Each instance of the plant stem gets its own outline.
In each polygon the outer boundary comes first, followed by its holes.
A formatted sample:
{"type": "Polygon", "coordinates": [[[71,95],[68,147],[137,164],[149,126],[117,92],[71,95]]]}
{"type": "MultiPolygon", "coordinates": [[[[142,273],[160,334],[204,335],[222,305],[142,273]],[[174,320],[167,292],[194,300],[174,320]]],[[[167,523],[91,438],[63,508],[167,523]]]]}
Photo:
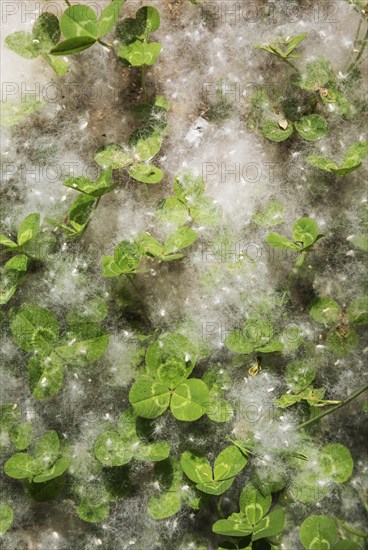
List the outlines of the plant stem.
{"type": "Polygon", "coordinates": [[[146,103],[148,98],[147,90],[146,86],[146,82],[145,78],[147,73],[147,65],[142,65],[141,70],[141,87],[142,87],[144,103],[146,103]]]}
{"type": "Polygon", "coordinates": [[[368,41],[368,28],[362,42],[362,45],[355,60],[349,67],[347,72],[349,74],[355,69],[358,64],[359,61],[363,55],[368,41]]]}
{"type": "Polygon", "coordinates": [[[69,0],[65,0],[65,1],[69,8],[70,6],[71,8],[71,4],[69,0]]]}
{"type": "Polygon", "coordinates": [[[320,419],[325,416],[333,412],[347,404],[363,393],[368,390],[368,384],[365,384],[365,385],[361,387],[354,392],[347,398],[337,405],[328,410],[325,411],[319,415],[299,425],[299,429],[304,428],[312,424],[320,419]]]}
{"type": "Polygon", "coordinates": [[[299,69],[292,63],[286,58],[282,58],[282,60],[292,68],[299,73],[300,73],[299,69]]]}
{"type": "Polygon", "coordinates": [[[98,39],[98,42],[103,46],[107,48],[112,50],[113,48],[113,46],[112,45],[107,43],[100,39],[98,39]]]}
{"type": "Polygon", "coordinates": [[[337,523],[345,530],[352,534],[362,538],[368,538],[368,535],[361,532],[347,525],[343,522],[340,520],[336,518],[334,518],[337,523]]]}

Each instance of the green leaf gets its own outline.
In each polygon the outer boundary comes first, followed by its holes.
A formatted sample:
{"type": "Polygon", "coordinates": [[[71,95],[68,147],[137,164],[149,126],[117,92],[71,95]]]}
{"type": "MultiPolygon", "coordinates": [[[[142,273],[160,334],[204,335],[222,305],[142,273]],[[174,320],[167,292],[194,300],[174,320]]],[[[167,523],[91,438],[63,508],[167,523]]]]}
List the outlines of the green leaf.
{"type": "Polygon", "coordinates": [[[314,244],[319,236],[319,232],[317,223],[313,219],[306,217],[302,217],[295,222],[293,226],[293,237],[294,241],[303,243],[303,249],[304,249],[314,244]]]}
{"type": "Polygon", "coordinates": [[[110,430],[100,435],[96,441],[94,450],[96,458],[105,466],[121,466],[128,463],[132,459],[133,455],[132,446],[126,443],[121,435],[118,432],[110,430]]]}
{"type": "Polygon", "coordinates": [[[57,318],[48,310],[37,306],[27,305],[23,305],[18,311],[11,323],[11,327],[13,338],[20,348],[26,351],[37,351],[46,354],[51,351],[58,337],[59,328],[57,318]]]}
{"type": "Polygon", "coordinates": [[[163,133],[152,126],[148,126],[137,130],[131,134],[129,141],[129,145],[133,148],[134,158],[140,161],[146,161],[154,157],[159,151],[162,145],[163,139],[163,133]]]}
{"type": "Polygon", "coordinates": [[[134,164],[129,170],[129,175],[134,179],[141,182],[149,184],[156,184],[162,181],[164,174],[162,170],[150,164],[134,164]]]}
{"type": "Polygon", "coordinates": [[[54,15],[48,12],[44,12],[37,18],[33,26],[32,32],[33,40],[38,46],[39,49],[44,52],[48,52],[54,46],[59,42],[61,34],[59,22],[58,18],[54,15]]]}
{"type": "Polygon", "coordinates": [[[247,522],[254,526],[266,515],[270,507],[272,500],[270,490],[268,485],[262,485],[249,482],[244,488],[241,493],[239,501],[241,513],[245,516],[247,522]]]}
{"type": "Polygon", "coordinates": [[[192,229],[188,227],[184,226],[169,235],[164,244],[164,254],[166,255],[183,249],[189,246],[194,243],[197,239],[197,233],[192,229]]]}
{"type": "Polygon", "coordinates": [[[48,64],[54,71],[58,76],[62,76],[66,74],[69,70],[69,66],[67,62],[65,60],[55,56],[44,53],[43,56],[44,59],[48,64]]]}
{"type": "Polygon", "coordinates": [[[176,333],[168,333],[149,346],[146,353],[146,362],[147,370],[150,375],[169,387],[174,388],[187,378],[194,368],[196,359],[196,351],[189,340],[183,335],[176,333]]]}
{"type": "Polygon", "coordinates": [[[177,226],[181,226],[187,222],[189,218],[188,210],[186,206],[178,199],[174,197],[169,197],[160,202],[156,211],[156,216],[160,221],[169,223],[177,226]]]}
{"type": "Polygon", "coordinates": [[[303,390],[311,384],[315,378],[316,374],[316,368],[311,365],[307,360],[295,360],[287,365],[285,374],[285,378],[290,388],[293,392],[298,393],[303,390]]]}
{"type": "Polygon", "coordinates": [[[285,512],[279,508],[274,510],[260,521],[257,525],[253,532],[252,541],[275,536],[282,532],[284,528],[285,522],[285,512]]]}
{"type": "Polygon", "coordinates": [[[175,418],[184,421],[192,421],[196,420],[205,414],[207,410],[209,402],[209,391],[206,385],[202,380],[194,379],[189,379],[178,386],[174,391],[171,399],[170,408],[175,418]]]}
{"type": "Polygon", "coordinates": [[[320,169],[330,172],[339,173],[340,170],[337,164],[331,159],[327,157],[315,155],[312,155],[307,157],[307,162],[313,166],[320,169]]]}
{"type": "Polygon", "coordinates": [[[181,201],[186,203],[189,199],[191,203],[193,199],[201,197],[205,191],[205,186],[202,177],[197,177],[193,176],[190,172],[185,172],[177,176],[174,180],[174,193],[177,198],[181,201]]]}
{"type": "Polygon", "coordinates": [[[283,204],[278,201],[273,201],[265,206],[263,210],[258,212],[252,216],[252,220],[258,225],[262,227],[272,227],[284,222],[285,219],[284,214],[285,209],[283,204]]]}
{"type": "Polygon", "coordinates": [[[335,482],[342,483],[348,480],[351,476],[354,464],[349,450],[343,445],[339,443],[331,443],[324,447],[321,452],[318,460],[322,473],[327,476],[335,482]]]}
{"type": "Polygon", "coordinates": [[[37,475],[33,479],[33,483],[45,483],[53,479],[57,478],[61,476],[65,473],[68,468],[69,464],[69,459],[65,457],[62,457],[54,463],[51,468],[37,475]]]}
{"type": "Polygon", "coordinates": [[[273,248],[282,249],[288,249],[296,251],[300,251],[301,250],[300,246],[299,246],[289,239],[280,234],[275,232],[272,232],[267,235],[266,240],[265,238],[266,243],[270,244],[273,248]]]}
{"type": "Polygon", "coordinates": [[[56,431],[50,430],[41,438],[36,446],[35,451],[35,456],[43,465],[43,469],[47,469],[55,462],[58,457],[60,450],[60,443],[58,435],[56,431]]]}
{"type": "Polygon", "coordinates": [[[70,208],[68,212],[68,216],[72,227],[72,236],[76,237],[81,235],[85,230],[88,226],[89,223],[96,204],[96,199],[90,196],[82,194],[76,199],[70,208]]]}
{"type": "Polygon", "coordinates": [[[6,431],[10,429],[18,422],[19,414],[18,405],[13,403],[5,403],[0,406],[0,428],[6,428],[6,431]]]}
{"type": "Polygon", "coordinates": [[[208,409],[206,413],[210,420],[221,423],[226,422],[233,418],[234,412],[232,405],[226,400],[218,397],[213,397],[211,391],[209,402],[208,409]]]}
{"type": "Polygon", "coordinates": [[[148,6],[144,6],[137,11],[136,15],[136,19],[141,33],[146,37],[151,33],[156,31],[160,26],[160,16],[158,11],[156,8],[148,6]]]}
{"type": "Polygon", "coordinates": [[[167,491],[169,492],[164,492],[157,495],[153,495],[148,502],[147,509],[150,516],[156,521],[160,520],[165,519],[174,515],[180,510],[181,506],[181,501],[180,494],[175,491],[167,491]]]}
{"type": "Polygon", "coordinates": [[[5,235],[4,234],[0,234],[0,245],[2,245],[11,248],[17,248],[17,243],[16,243],[10,239],[5,235]]]}
{"type": "Polygon", "coordinates": [[[278,121],[269,119],[264,121],[261,127],[261,134],[268,139],[272,141],[279,142],[284,141],[290,137],[293,132],[293,126],[290,121],[286,121],[287,125],[285,129],[281,127],[278,121]]]}
{"type": "Polygon", "coordinates": [[[301,34],[296,36],[288,39],[284,42],[287,44],[287,48],[285,52],[285,56],[289,56],[296,48],[303,41],[308,37],[307,33],[303,33],[301,34]]]}
{"type": "Polygon", "coordinates": [[[107,348],[109,340],[108,334],[105,328],[96,323],[88,322],[81,322],[73,326],[62,336],[60,343],[55,350],[58,355],[67,362],[73,364],[73,366],[85,366],[99,359],[105,352],[107,348]]]}
{"type": "Polygon", "coordinates": [[[34,213],[27,216],[21,223],[19,227],[17,240],[19,246],[21,246],[33,239],[38,233],[40,228],[40,216],[38,213],[34,213]]]}
{"type": "Polygon", "coordinates": [[[324,137],[328,130],[328,124],[326,120],[322,117],[316,114],[312,114],[303,117],[299,120],[295,122],[295,127],[297,131],[301,137],[308,141],[316,141],[324,137]]]}
{"type": "Polygon", "coordinates": [[[141,251],[139,246],[137,243],[133,243],[129,241],[124,240],[117,245],[114,250],[114,261],[120,270],[120,274],[134,272],[138,267],[140,263],[141,259],[141,251]]]}
{"type": "Polygon", "coordinates": [[[167,459],[170,454],[170,445],[165,441],[156,441],[149,444],[144,445],[142,444],[137,447],[134,452],[134,459],[142,461],[161,461],[167,459]]]}
{"type": "Polygon", "coordinates": [[[64,182],[64,185],[82,193],[89,195],[95,198],[98,198],[110,192],[118,186],[112,182],[112,169],[110,168],[103,171],[95,183],[87,178],[83,177],[74,177],[70,178],[64,182]]]}
{"type": "Polygon", "coordinates": [[[232,332],[228,334],[225,340],[225,344],[227,348],[236,353],[247,354],[252,353],[254,349],[253,344],[249,342],[245,339],[242,331],[238,331],[236,332],[232,332]]]}
{"type": "Polygon", "coordinates": [[[33,432],[32,425],[28,422],[22,422],[17,425],[11,429],[9,433],[11,441],[17,450],[23,450],[29,447],[32,440],[33,432]]]}
{"type": "Polygon", "coordinates": [[[306,550],[328,550],[332,549],[337,537],[337,529],[334,520],[328,516],[324,515],[311,515],[305,519],[300,527],[299,534],[299,538],[306,550]]]}
{"type": "Polygon", "coordinates": [[[138,238],[136,242],[142,250],[144,255],[152,256],[154,257],[161,258],[163,255],[163,246],[153,237],[148,233],[147,232],[139,234],[138,238]]]}
{"type": "MultiPolygon", "coordinates": [[[[0,123],[2,127],[11,127],[16,125],[22,122],[26,117],[42,108],[44,104],[42,101],[36,100],[33,101],[29,99],[26,101],[26,97],[20,102],[16,101],[12,101],[8,99],[5,104],[0,105],[0,112],[1,118],[0,123]]],[[[0,244],[3,244],[7,246],[11,246],[10,244],[6,244],[1,242],[2,238],[7,238],[3,235],[0,235],[0,244]]]]}
{"type": "Polygon", "coordinates": [[[9,505],[2,503],[0,505],[0,536],[5,534],[9,529],[12,524],[14,516],[13,511],[13,510],[9,505]]]}
{"type": "Polygon", "coordinates": [[[45,356],[35,355],[30,359],[28,364],[30,389],[34,398],[41,399],[52,397],[57,394],[63,385],[64,375],[64,368],[62,363],[57,354],[51,352],[51,356],[45,356]]]}
{"type": "Polygon", "coordinates": [[[129,392],[129,400],[133,407],[136,414],[145,418],[155,418],[161,415],[168,408],[170,401],[170,392],[166,385],[145,379],[140,379],[134,383],[129,392]]]}
{"type": "Polygon", "coordinates": [[[123,59],[129,62],[132,66],[136,67],[144,65],[152,65],[156,62],[162,47],[163,46],[159,43],[154,42],[150,43],[145,43],[138,40],[126,45],[122,44],[118,51],[118,56],[123,59]]]}
{"type": "Polygon", "coordinates": [[[36,58],[40,53],[37,44],[33,40],[32,34],[27,32],[21,31],[16,32],[5,37],[5,43],[6,47],[13,51],[22,57],[29,59],[36,58]]]}
{"type": "Polygon", "coordinates": [[[368,155],[368,141],[361,142],[359,141],[352,145],[347,151],[344,157],[343,162],[343,168],[348,169],[356,169],[361,166],[362,162],[368,155]]]}
{"type": "Polygon", "coordinates": [[[235,476],[244,468],[247,463],[247,460],[243,454],[236,446],[232,445],[225,448],[217,457],[214,464],[214,477],[215,481],[221,481],[229,479],[235,476]]]}
{"type": "Polygon", "coordinates": [[[14,455],[7,460],[4,465],[4,470],[5,474],[12,478],[17,479],[24,479],[28,478],[31,479],[40,472],[40,466],[38,461],[30,455],[25,453],[19,453],[14,455]]]}
{"type": "Polygon", "coordinates": [[[95,154],[94,159],[100,166],[104,168],[120,169],[125,167],[133,162],[133,160],[129,154],[125,152],[123,148],[116,144],[112,143],[101,147],[97,149],[95,154]]]}
{"type": "Polygon", "coordinates": [[[213,481],[213,477],[212,470],[210,464],[206,458],[196,453],[188,451],[185,451],[182,455],[180,460],[180,464],[184,472],[190,480],[197,484],[209,482],[213,481]]]}
{"type": "Polygon", "coordinates": [[[327,86],[327,85],[335,82],[335,76],[330,61],[321,57],[308,63],[307,64],[305,73],[301,76],[295,75],[292,83],[305,90],[312,91],[316,91],[327,86]]]}
{"type": "Polygon", "coordinates": [[[326,296],[327,297],[318,297],[313,300],[310,305],[309,313],[314,320],[319,323],[323,323],[328,324],[333,322],[337,320],[341,313],[341,309],[337,302],[330,298],[326,296]]]}
{"type": "Polygon", "coordinates": [[[342,330],[338,328],[331,330],[327,337],[326,341],[328,348],[338,355],[341,356],[345,356],[355,350],[359,342],[359,337],[355,330],[343,327],[342,330]]]}
{"type": "Polygon", "coordinates": [[[360,550],[360,548],[355,542],[348,540],[340,540],[334,547],[333,545],[333,550],[360,550]]]}
{"type": "Polygon", "coordinates": [[[90,37],[97,39],[99,35],[98,33],[97,18],[96,14],[88,5],[76,4],[66,9],[60,20],[60,27],[65,38],[90,37]]]}
{"type": "Polygon", "coordinates": [[[96,39],[89,36],[75,36],[77,37],[70,38],[66,40],[61,42],[48,53],[54,56],[63,56],[72,55],[81,52],[95,44],[96,39]]]}
{"type": "Polygon", "coordinates": [[[97,32],[97,37],[102,37],[111,31],[119,18],[120,11],[122,7],[126,0],[112,0],[108,6],[104,8],[100,17],[98,21],[97,32]]]}
{"type": "Polygon", "coordinates": [[[230,515],[228,519],[219,520],[211,527],[214,533],[226,536],[243,537],[251,534],[253,530],[252,525],[248,524],[243,514],[235,513],[230,515]]]}
{"type": "Polygon", "coordinates": [[[368,295],[363,297],[357,298],[351,302],[347,310],[348,315],[350,322],[357,324],[363,325],[368,324],[368,295]]]}
{"type": "Polygon", "coordinates": [[[99,523],[108,517],[109,513],[109,504],[105,502],[95,502],[86,498],[82,500],[80,504],[77,506],[76,511],[79,518],[86,522],[91,523],[99,523]]]}
{"type": "Polygon", "coordinates": [[[274,401],[277,407],[284,408],[285,408],[289,407],[301,401],[303,398],[299,395],[288,394],[284,394],[279,398],[274,401]]]}
{"type": "Polygon", "coordinates": [[[7,261],[3,268],[2,279],[0,286],[0,304],[4,304],[8,302],[14,294],[24,277],[28,269],[29,263],[30,261],[28,257],[24,255],[17,255],[7,261]]]}

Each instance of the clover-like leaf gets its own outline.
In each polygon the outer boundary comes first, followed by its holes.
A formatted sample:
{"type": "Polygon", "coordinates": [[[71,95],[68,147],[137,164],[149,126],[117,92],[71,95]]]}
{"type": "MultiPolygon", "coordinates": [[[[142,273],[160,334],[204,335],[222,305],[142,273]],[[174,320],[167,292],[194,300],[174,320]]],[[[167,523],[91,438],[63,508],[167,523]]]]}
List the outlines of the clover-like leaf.
{"type": "Polygon", "coordinates": [[[38,399],[43,399],[51,397],[58,393],[62,386],[64,378],[64,368],[62,362],[57,354],[53,353],[47,356],[34,355],[29,361],[28,365],[29,373],[29,383],[32,396],[38,399]]]}
{"type": "Polygon", "coordinates": [[[118,51],[118,56],[123,59],[129,62],[131,66],[136,67],[144,65],[153,65],[157,60],[159,54],[162,48],[161,44],[156,42],[146,43],[139,40],[135,40],[134,42],[127,44],[122,44],[118,51]]]}
{"type": "Polygon", "coordinates": [[[317,223],[313,219],[306,217],[302,217],[295,222],[293,226],[293,235],[294,241],[303,243],[303,249],[304,249],[314,244],[319,236],[319,231],[317,223]]]}
{"type": "Polygon", "coordinates": [[[275,232],[272,232],[267,235],[265,241],[269,244],[274,248],[283,249],[288,249],[296,251],[300,251],[300,246],[299,246],[292,241],[286,237],[280,234],[275,232]]]}
{"type": "Polygon", "coordinates": [[[167,386],[157,382],[142,378],[134,383],[131,388],[129,394],[129,400],[133,407],[136,414],[145,418],[155,418],[161,415],[168,408],[170,401],[170,392],[167,386]]]}
{"type": "Polygon", "coordinates": [[[99,436],[95,444],[95,448],[94,450],[96,458],[103,464],[107,466],[120,466],[129,462],[133,456],[133,451],[130,444],[129,446],[119,432],[109,430],[99,436]]]}
{"type": "Polygon", "coordinates": [[[0,506],[0,535],[4,535],[9,529],[11,526],[13,522],[14,515],[13,510],[11,506],[5,503],[1,503],[0,506]]]}
{"type": "Polygon", "coordinates": [[[12,320],[11,327],[13,337],[16,343],[25,351],[37,351],[43,354],[49,353],[52,349],[58,337],[59,329],[58,321],[51,311],[37,306],[25,305],[20,308],[15,316],[12,320]]]}
{"type": "Polygon", "coordinates": [[[39,231],[40,227],[40,216],[38,213],[34,213],[27,216],[21,223],[19,227],[17,240],[19,246],[21,246],[35,238],[39,231]]]}
{"type": "Polygon", "coordinates": [[[19,453],[14,455],[7,460],[4,465],[4,472],[10,477],[17,479],[24,479],[28,478],[31,479],[41,471],[40,464],[35,458],[30,455],[26,453],[19,453]]]}
{"type": "Polygon", "coordinates": [[[352,323],[362,325],[368,324],[368,296],[357,298],[351,302],[347,310],[349,319],[352,323]]]}
{"type": "Polygon", "coordinates": [[[102,37],[108,33],[112,30],[119,17],[120,11],[122,7],[126,0],[112,0],[109,5],[104,8],[98,21],[97,26],[97,36],[102,37]]]}
{"type": "Polygon", "coordinates": [[[240,537],[244,537],[252,533],[253,529],[251,524],[247,523],[246,519],[243,514],[239,513],[233,513],[226,519],[219,520],[211,527],[214,533],[226,536],[240,537]]]}
{"type": "Polygon", "coordinates": [[[81,52],[95,44],[96,39],[91,36],[76,36],[61,42],[50,51],[51,56],[66,56],[75,54],[81,52]]]}
{"type": "Polygon", "coordinates": [[[339,483],[343,483],[349,479],[352,473],[354,464],[350,451],[343,445],[339,443],[332,443],[325,446],[324,447],[321,452],[318,460],[323,474],[327,476],[332,480],[339,483]]]}
{"type": "Polygon", "coordinates": [[[324,323],[328,324],[333,322],[337,320],[341,313],[341,309],[337,302],[331,298],[326,296],[327,297],[318,297],[313,300],[310,305],[309,313],[314,320],[319,323],[324,323]]]}
{"type": "Polygon", "coordinates": [[[60,27],[63,34],[66,38],[87,37],[98,38],[97,14],[87,5],[77,4],[66,9],[63,14],[60,20],[60,27]]]}
{"type": "Polygon", "coordinates": [[[306,550],[316,550],[314,549],[328,550],[332,549],[337,537],[337,528],[334,520],[328,516],[324,515],[311,515],[304,520],[299,529],[299,538],[306,550]]]}
{"type": "Polygon", "coordinates": [[[97,163],[103,168],[121,169],[133,162],[131,155],[124,151],[124,149],[117,144],[112,143],[101,147],[97,149],[94,158],[97,163]]]}
{"type": "Polygon", "coordinates": [[[285,513],[281,508],[277,508],[261,519],[261,520],[256,526],[253,532],[252,537],[252,541],[260,540],[264,538],[273,537],[277,535],[283,531],[285,523],[285,513]]]}
{"type": "Polygon", "coordinates": [[[261,130],[262,135],[271,141],[280,142],[284,141],[292,135],[293,131],[293,126],[290,121],[286,121],[286,123],[281,125],[277,120],[273,120],[265,120],[262,125],[261,130]]]}
{"type": "Polygon", "coordinates": [[[306,360],[295,360],[287,365],[285,374],[285,378],[290,388],[293,392],[298,393],[308,387],[313,381],[316,375],[316,368],[312,365],[306,360]]]}
{"type": "Polygon", "coordinates": [[[140,182],[150,184],[156,184],[162,181],[164,175],[162,170],[153,165],[149,164],[134,164],[129,170],[129,175],[134,179],[140,182]]]}
{"type": "Polygon", "coordinates": [[[270,507],[272,499],[268,485],[262,485],[249,482],[243,490],[240,496],[240,510],[250,525],[254,526],[259,523],[262,518],[266,515],[270,507]]]}
{"type": "Polygon", "coordinates": [[[328,123],[324,118],[319,115],[315,114],[311,114],[303,117],[296,122],[295,123],[295,127],[297,131],[301,137],[308,141],[316,141],[324,137],[328,130],[328,123]]]}
{"type": "Polygon", "coordinates": [[[262,210],[253,215],[252,220],[258,225],[262,227],[272,227],[284,222],[284,205],[278,201],[272,201],[262,210]]]}
{"type": "Polygon", "coordinates": [[[205,414],[207,410],[209,402],[209,391],[205,383],[201,380],[192,378],[187,380],[176,387],[172,395],[170,406],[170,408],[175,418],[182,421],[192,421],[196,420],[205,414]]]}
{"type": "Polygon", "coordinates": [[[213,481],[213,476],[212,469],[208,460],[204,457],[196,453],[188,451],[185,451],[182,455],[180,460],[180,464],[184,472],[190,480],[197,484],[202,483],[213,481]]]}
{"type": "Polygon", "coordinates": [[[33,40],[37,45],[41,51],[45,52],[49,52],[59,41],[61,34],[59,22],[58,18],[54,15],[48,12],[44,12],[37,18],[33,26],[32,32],[33,40]]]}
{"type": "Polygon", "coordinates": [[[238,447],[232,445],[227,447],[222,451],[219,454],[216,458],[214,465],[214,481],[221,481],[226,480],[232,478],[238,474],[245,466],[247,464],[247,460],[243,453],[239,449],[238,447]]]}
{"type": "Polygon", "coordinates": [[[38,46],[33,40],[32,34],[27,32],[22,31],[18,31],[9,35],[5,39],[5,44],[8,48],[16,53],[22,57],[29,59],[37,58],[40,53],[38,46]]]}
{"type": "Polygon", "coordinates": [[[96,323],[88,322],[80,322],[72,327],[64,333],[60,342],[55,351],[63,360],[76,366],[85,366],[97,360],[103,355],[107,348],[109,340],[108,334],[105,328],[96,323]]]}
{"type": "Polygon", "coordinates": [[[345,356],[355,350],[359,342],[359,337],[357,333],[354,329],[347,327],[338,327],[330,331],[327,337],[326,341],[328,348],[332,350],[335,353],[340,356],[345,356]]]}
{"type": "Polygon", "coordinates": [[[169,235],[165,241],[164,246],[164,254],[167,255],[171,253],[176,252],[185,248],[189,246],[194,243],[197,239],[197,233],[192,229],[188,227],[184,226],[169,235]]]}
{"type": "Polygon", "coordinates": [[[109,504],[106,502],[96,502],[90,499],[84,498],[77,507],[76,511],[79,517],[84,521],[90,523],[99,523],[108,517],[109,513],[109,504]]]}

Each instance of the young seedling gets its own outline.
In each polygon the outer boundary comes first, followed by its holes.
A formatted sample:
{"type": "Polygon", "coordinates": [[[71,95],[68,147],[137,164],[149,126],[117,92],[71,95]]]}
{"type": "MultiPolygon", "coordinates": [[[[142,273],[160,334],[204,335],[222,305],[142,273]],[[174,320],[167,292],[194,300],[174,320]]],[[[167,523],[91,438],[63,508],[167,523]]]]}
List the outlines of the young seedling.
{"type": "Polygon", "coordinates": [[[245,541],[251,549],[252,542],[262,539],[267,539],[275,536],[283,531],[285,522],[285,515],[282,509],[276,507],[268,514],[272,502],[271,493],[268,486],[249,482],[245,487],[242,492],[239,500],[240,512],[231,514],[228,518],[217,521],[212,527],[214,533],[226,536],[235,537],[246,537],[245,541]]]}
{"type": "MultiPolygon", "coordinates": [[[[307,550],[313,550],[317,548],[328,548],[332,550],[358,550],[361,548],[354,542],[345,538],[338,540],[338,527],[342,523],[329,516],[325,515],[311,515],[306,518],[301,525],[299,531],[299,537],[303,547],[307,550]]],[[[349,532],[362,538],[366,538],[365,534],[347,526],[345,526],[349,532]]]]}
{"type": "Polygon", "coordinates": [[[45,233],[41,233],[40,226],[40,216],[37,212],[27,216],[20,224],[16,240],[11,239],[4,234],[0,234],[0,245],[4,247],[6,252],[18,254],[9,259],[2,268],[2,274],[0,290],[0,304],[6,304],[11,298],[23,280],[29,268],[32,261],[42,261],[54,245],[55,240],[53,236],[45,233]]]}
{"type": "Polygon", "coordinates": [[[148,6],[144,6],[138,10],[135,18],[128,18],[121,22],[117,27],[117,35],[121,43],[119,48],[117,54],[121,59],[133,67],[141,67],[141,82],[143,93],[144,102],[147,102],[148,97],[146,85],[146,80],[147,68],[155,63],[162,48],[161,44],[157,42],[148,42],[149,35],[157,30],[160,26],[160,15],[156,8],[148,6]]]}
{"type": "Polygon", "coordinates": [[[333,160],[331,158],[319,155],[312,155],[307,157],[307,161],[313,166],[322,170],[341,176],[346,175],[360,168],[363,162],[368,155],[368,141],[363,142],[357,142],[350,147],[346,152],[343,158],[342,164],[340,166],[333,160]]]}
{"type": "Polygon", "coordinates": [[[353,300],[346,310],[341,309],[337,302],[328,296],[315,298],[310,305],[309,313],[315,322],[332,326],[327,336],[326,342],[329,349],[340,356],[344,356],[349,354],[357,347],[359,340],[357,332],[353,329],[351,325],[364,325],[368,324],[368,297],[366,296],[353,300]]]}
{"type": "Polygon", "coordinates": [[[258,226],[263,227],[273,227],[282,223],[285,221],[285,215],[284,217],[285,208],[283,204],[278,201],[273,201],[268,204],[260,211],[256,212],[252,217],[252,219],[258,226]]]}
{"type": "Polygon", "coordinates": [[[34,484],[45,483],[63,475],[69,466],[69,459],[66,452],[65,446],[61,445],[58,434],[54,431],[48,431],[36,445],[32,454],[28,453],[17,453],[7,460],[4,465],[4,470],[5,474],[14,479],[25,479],[34,484]]]}
{"type": "Polygon", "coordinates": [[[354,465],[350,451],[343,445],[339,443],[330,443],[317,450],[311,447],[303,447],[301,450],[306,456],[308,460],[304,461],[298,461],[298,469],[291,481],[288,487],[288,493],[292,498],[305,504],[315,503],[320,501],[330,493],[336,483],[344,483],[351,477],[354,465]]]}
{"type": "Polygon", "coordinates": [[[268,52],[277,57],[288,64],[292,67],[295,68],[290,62],[289,59],[297,59],[301,57],[300,54],[296,54],[295,50],[307,37],[307,33],[303,33],[294,37],[290,37],[282,38],[278,39],[275,43],[266,45],[259,45],[255,48],[261,49],[268,52]]]}
{"type": "Polygon", "coordinates": [[[321,239],[324,235],[319,232],[318,225],[313,219],[306,217],[301,217],[293,224],[293,240],[290,239],[278,233],[274,232],[269,233],[266,238],[266,242],[275,249],[288,250],[300,254],[289,277],[288,282],[289,287],[298,273],[299,269],[303,266],[308,254],[313,248],[316,242],[321,239]]]}
{"type": "Polygon", "coordinates": [[[133,459],[141,461],[150,461],[154,462],[164,460],[170,455],[170,445],[165,441],[156,441],[149,443],[145,443],[141,438],[137,431],[137,418],[132,410],[129,409],[120,416],[117,426],[115,430],[110,429],[101,434],[96,441],[94,450],[96,458],[105,466],[121,466],[126,464],[133,459]]]}
{"type": "Polygon", "coordinates": [[[150,345],[146,354],[146,370],[131,387],[129,394],[129,400],[136,414],[145,418],[155,418],[162,415],[169,407],[175,419],[188,422],[194,421],[206,414],[209,406],[210,398],[210,390],[204,381],[194,378],[187,379],[195,367],[197,351],[187,338],[180,334],[170,333],[165,335],[158,341],[150,345]]]}
{"type": "Polygon", "coordinates": [[[32,33],[22,31],[18,31],[10,35],[5,38],[5,43],[8,48],[26,59],[33,59],[41,56],[46,62],[55,72],[58,76],[62,76],[68,72],[69,68],[68,64],[65,60],[55,57],[52,51],[60,39],[61,31],[59,21],[55,15],[45,12],[40,15],[36,20],[33,26],[32,33]]]}
{"type": "Polygon", "coordinates": [[[70,319],[69,327],[59,336],[59,322],[50,310],[32,305],[24,305],[12,314],[11,329],[14,340],[22,350],[33,354],[28,363],[30,389],[33,396],[38,399],[43,399],[57,395],[63,383],[65,365],[71,364],[75,367],[84,367],[94,362],[104,354],[109,341],[108,333],[100,324],[86,319],[70,319]]]}
{"type": "Polygon", "coordinates": [[[315,368],[310,365],[308,361],[297,360],[288,364],[285,374],[285,378],[289,388],[288,392],[274,401],[277,406],[281,408],[286,408],[300,402],[304,401],[311,407],[323,407],[327,405],[335,405],[340,403],[340,401],[332,400],[325,400],[324,397],[326,389],[322,388],[315,389],[312,384],[317,372],[315,368]]]}
{"type": "Polygon", "coordinates": [[[199,509],[204,501],[203,496],[198,491],[187,484],[184,478],[183,469],[178,461],[170,457],[166,461],[157,462],[155,466],[155,474],[156,480],[154,485],[159,487],[158,491],[150,497],[147,507],[148,514],[155,520],[162,520],[177,514],[183,505],[187,505],[195,510],[199,509]]]}
{"type": "Polygon", "coordinates": [[[174,181],[174,196],[165,199],[159,203],[156,215],[159,220],[174,225],[179,226],[184,224],[190,220],[201,226],[213,225],[219,222],[221,211],[213,198],[205,195],[205,188],[204,183],[201,177],[194,177],[191,173],[187,172],[181,175],[176,177],[174,181]]]}
{"type": "Polygon", "coordinates": [[[221,495],[232,486],[236,475],[247,465],[247,458],[237,446],[228,446],[216,457],[213,468],[205,457],[195,452],[186,451],[181,455],[180,464],[184,472],[189,479],[195,483],[198,490],[211,495],[221,495]]]}
{"type": "Polygon", "coordinates": [[[55,56],[66,56],[78,53],[98,43],[106,47],[113,48],[101,39],[112,30],[119,17],[120,11],[126,0],[112,0],[110,4],[103,10],[99,19],[94,10],[86,4],[79,4],[71,5],[67,2],[69,6],[62,15],[60,21],[60,28],[65,40],[60,42],[52,49],[50,53],[55,56]]]}
{"type": "Polygon", "coordinates": [[[249,319],[244,322],[242,330],[229,333],[225,340],[225,344],[227,348],[236,353],[246,354],[257,353],[289,352],[298,348],[303,341],[303,337],[300,330],[295,326],[289,327],[277,334],[269,321],[257,319],[249,319]]]}

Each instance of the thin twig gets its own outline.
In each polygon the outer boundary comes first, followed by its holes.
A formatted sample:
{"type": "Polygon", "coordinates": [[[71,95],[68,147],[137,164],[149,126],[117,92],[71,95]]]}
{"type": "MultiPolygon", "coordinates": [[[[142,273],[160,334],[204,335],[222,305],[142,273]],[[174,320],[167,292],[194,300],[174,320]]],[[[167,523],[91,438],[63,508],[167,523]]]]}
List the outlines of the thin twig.
{"type": "Polygon", "coordinates": [[[325,411],[319,415],[299,425],[299,429],[304,428],[318,421],[323,417],[332,413],[338,409],[344,406],[366,391],[368,390],[368,384],[361,387],[350,395],[350,396],[337,405],[328,410],[325,411]]]}

